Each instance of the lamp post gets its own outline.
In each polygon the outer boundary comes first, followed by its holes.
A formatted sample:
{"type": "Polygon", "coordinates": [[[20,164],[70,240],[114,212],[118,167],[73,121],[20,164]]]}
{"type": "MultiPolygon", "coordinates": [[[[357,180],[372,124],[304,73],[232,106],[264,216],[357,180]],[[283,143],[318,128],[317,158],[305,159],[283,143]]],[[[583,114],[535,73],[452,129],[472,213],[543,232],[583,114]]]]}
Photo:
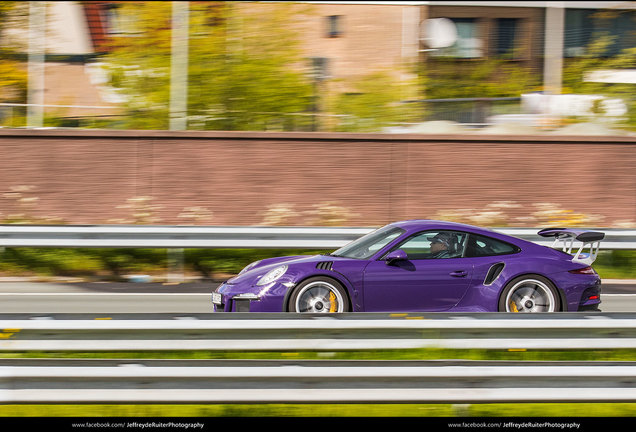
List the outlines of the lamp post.
{"type": "Polygon", "coordinates": [[[45,51],[46,19],[46,2],[40,1],[29,1],[29,11],[28,74],[27,105],[27,119],[26,126],[29,128],[37,128],[43,126],[44,93],[45,51]]]}
{"type": "Polygon", "coordinates": [[[170,130],[187,130],[187,103],[188,81],[188,53],[189,13],[189,1],[172,1],[171,61],[169,124],[170,130]]]}

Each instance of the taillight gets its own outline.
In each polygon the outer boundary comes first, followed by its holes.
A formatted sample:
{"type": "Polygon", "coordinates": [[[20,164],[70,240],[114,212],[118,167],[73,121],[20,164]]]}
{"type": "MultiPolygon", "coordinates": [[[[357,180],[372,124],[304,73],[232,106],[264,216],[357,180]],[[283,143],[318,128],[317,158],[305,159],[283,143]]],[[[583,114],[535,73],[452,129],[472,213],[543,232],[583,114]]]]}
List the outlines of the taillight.
{"type": "Polygon", "coordinates": [[[595,270],[590,266],[582,268],[579,269],[571,270],[570,269],[569,273],[576,274],[592,275],[596,274],[595,270]]]}

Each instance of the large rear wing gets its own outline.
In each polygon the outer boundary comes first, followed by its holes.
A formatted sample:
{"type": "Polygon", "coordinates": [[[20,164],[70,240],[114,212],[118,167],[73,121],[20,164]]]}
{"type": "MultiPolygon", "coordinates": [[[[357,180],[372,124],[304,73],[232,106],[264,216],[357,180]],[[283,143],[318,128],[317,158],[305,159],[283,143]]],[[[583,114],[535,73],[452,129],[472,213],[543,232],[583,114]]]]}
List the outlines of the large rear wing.
{"type": "Polygon", "coordinates": [[[554,243],[550,246],[554,248],[559,247],[565,252],[572,255],[575,240],[581,243],[573,257],[572,261],[583,264],[591,265],[597,257],[601,242],[604,238],[605,234],[602,232],[581,230],[565,228],[549,228],[538,231],[538,235],[544,237],[555,237],[554,243]],[[583,252],[587,248],[589,252],[583,252]]]}

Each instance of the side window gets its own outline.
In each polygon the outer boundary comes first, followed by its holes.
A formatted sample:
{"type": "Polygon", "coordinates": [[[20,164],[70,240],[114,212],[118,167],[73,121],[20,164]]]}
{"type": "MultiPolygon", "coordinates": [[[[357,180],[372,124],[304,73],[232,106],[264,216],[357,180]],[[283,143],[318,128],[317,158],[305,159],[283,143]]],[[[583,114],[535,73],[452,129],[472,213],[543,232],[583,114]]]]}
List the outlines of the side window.
{"type": "Polygon", "coordinates": [[[429,54],[434,57],[472,58],[484,57],[483,46],[483,41],[480,34],[479,21],[477,18],[450,18],[455,25],[457,33],[457,38],[455,42],[452,46],[431,51],[429,54]]]}
{"type": "Polygon", "coordinates": [[[397,246],[392,250],[401,249],[406,253],[409,260],[432,259],[454,258],[461,257],[463,251],[466,238],[466,233],[451,231],[427,231],[416,234],[397,246]]]}
{"type": "Polygon", "coordinates": [[[472,257],[489,256],[511,254],[519,252],[519,248],[513,245],[485,236],[470,234],[466,247],[465,254],[466,257],[472,257]]]}

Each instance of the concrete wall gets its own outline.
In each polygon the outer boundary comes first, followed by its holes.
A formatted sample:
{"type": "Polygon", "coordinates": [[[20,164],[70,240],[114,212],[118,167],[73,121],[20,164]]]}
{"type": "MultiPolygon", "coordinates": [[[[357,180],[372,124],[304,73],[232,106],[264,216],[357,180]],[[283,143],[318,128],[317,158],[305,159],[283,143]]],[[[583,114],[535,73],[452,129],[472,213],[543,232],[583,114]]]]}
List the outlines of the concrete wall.
{"type": "Polygon", "coordinates": [[[352,212],[344,226],[374,226],[396,220],[433,217],[441,210],[468,209],[478,212],[497,201],[514,201],[519,207],[504,210],[513,219],[530,215],[538,203],[559,203],[562,209],[602,216],[601,226],[615,226],[619,221],[636,221],[636,137],[600,137],[448,135],[444,136],[364,134],[120,131],[0,130],[0,220],[21,212],[33,218],[56,218],[71,224],[96,224],[132,221],[128,199],[150,196],[156,223],[177,224],[189,222],[183,217],[188,208],[199,207],[199,214],[213,213],[198,220],[199,225],[254,225],[262,223],[268,206],[284,203],[298,214],[286,222],[298,225],[313,224],[314,205],[328,202],[352,212]],[[38,198],[31,201],[19,201],[23,198],[38,198]]]}

